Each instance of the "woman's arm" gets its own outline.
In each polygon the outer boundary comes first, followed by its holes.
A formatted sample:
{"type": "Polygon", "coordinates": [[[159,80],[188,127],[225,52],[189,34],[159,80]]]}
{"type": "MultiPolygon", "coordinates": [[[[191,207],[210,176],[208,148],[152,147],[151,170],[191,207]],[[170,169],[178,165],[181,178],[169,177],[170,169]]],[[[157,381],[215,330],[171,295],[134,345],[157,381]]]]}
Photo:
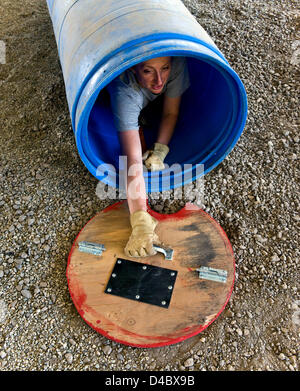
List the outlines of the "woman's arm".
{"type": "Polygon", "coordinates": [[[144,163],[148,170],[155,171],[163,170],[165,167],[164,160],[169,151],[168,145],[172,137],[177,121],[179,113],[179,109],[181,100],[181,96],[175,98],[171,98],[165,95],[164,99],[163,110],[161,121],[158,133],[157,141],[154,144],[153,149],[146,151],[144,155],[143,154],[144,163]]]}
{"type": "Polygon", "coordinates": [[[159,238],[154,232],[158,221],[150,215],[147,211],[145,183],[143,173],[142,155],[141,144],[138,131],[134,130],[130,130],[128,131],[120,132],[120,139],[123,151],[123,152],[127,157],[127,200],[130,213],[130,222],[132,229],[132,231],[124,251],[127,256],[140,257],[148,256],[156,254],[153,244],[160,244],[159,238]]]}
{"type": "Polygon", "coordinates": [[[145,183],[143,175],[143,171],[142,154],[139,132],[135,130],[129,130],[127,131],[119,132],[119,135],[123,154],[127,156],[127,199],[129,210],[131,214],[138,210],[147,210],[146,199],[147,199],[146,194],[145,183]]]}
{"type": "Polygon", "coordinates": [[[180,104],[181,100],[181,96],[175,98],[171,98],[165,95],[164,99],[162,116],[161,123],[159,128],[157,142],[163,144],[168,145],[171,139],[177,122],[179,111],[180,104]]]}

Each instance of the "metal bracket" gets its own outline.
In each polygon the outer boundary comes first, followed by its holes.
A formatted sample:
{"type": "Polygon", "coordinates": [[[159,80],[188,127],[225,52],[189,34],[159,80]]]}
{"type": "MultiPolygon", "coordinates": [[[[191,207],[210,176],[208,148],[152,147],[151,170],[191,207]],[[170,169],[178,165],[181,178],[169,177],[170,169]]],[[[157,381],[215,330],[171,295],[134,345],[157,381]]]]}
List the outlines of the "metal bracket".
{"type": "Polygon", "coordinates": [[[153,247],[154,247],[156,251],[161,252],[163,254],[164,254],[166,260],[172,260],[174,251],[173,250],[173,249],[160,246],[154,244],[153,247]]]}
{"type": "Polygon", "coordinates": [[[199,273],[199,278],[210,280],[218,282],[226,283],[227,279],[227,271],[225,270],[218,269],[202,266],[198,269],[196,269],[199,273]]]}
{"type": "Polygon", "coordinates": [[[103,244],[95,243],[84,241],[78,243],[79,249],[79,251],[86,252],[84,253],[89,253],[95,255],[101,256],[103,251],[105,251],[106,250],[104,245],[103,244]]]}

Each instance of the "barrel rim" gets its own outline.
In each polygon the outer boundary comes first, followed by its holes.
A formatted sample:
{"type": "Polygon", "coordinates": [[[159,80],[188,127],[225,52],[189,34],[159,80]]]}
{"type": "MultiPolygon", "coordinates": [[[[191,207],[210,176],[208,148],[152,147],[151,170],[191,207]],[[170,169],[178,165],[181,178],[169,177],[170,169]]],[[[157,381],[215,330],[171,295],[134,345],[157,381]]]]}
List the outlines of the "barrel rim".
{"type": "MultiPolygon", "coordinates": [[[[90,160],[87,153],[88,145],[83,145],[81,139],[87,137],[87,127],[90,113],[101,90],[116,77],[130,67],[142,61],[161,56],[177,56],[192,57],[209,63],[210,65],[223,71],[223,76],[227,74],[228,80],[234,81],[238,96],[238,100],[240,108],[238,122],[235,127],[235,134],[231,142],[222,154],[206,168],[202,172],[201,176],[206,174],[212,170],[224,160],[234,147],[240,136],[246,123],[247,115],[247,95],[243,84],[236,72],[229,66],[229,63],[217,54],[215,48],[208,48],[209,44],[202,45],[198,42],[199,46],[197,51],[189,49],[190,41],[186,42],[181,39],[181,43],[187,44],[186,49],[179,49],[180,46],[153,50],[153,42],[151,43],[152,51],[144,53],[142,56],[130,58],[127,62],[122,64],[116,72],[110,72],[110,75],[103,79],[100,75],[97,83],[93,82],[93,87],[91,95],[85,104],[84,108],[79,117],[75,132],[76,142],[79,153],[84,163],[90,172],[97,178],[96,172],[97,168],[90,160]]],[[[151,173],[151,183],[155,184],[154,189],[149,192],[163,191],[168,189],[158,189],[161,171],[152,173],[144,172],[144,178],[148,179],[151,173]]],[[[114,173],[109,173],[113,176],[108,175],[107,178],[100,181],[114,187],[118,184],[114,177],[114,173]],[[114,178],[112,183],[109,178],[114,178]]],[[[188,183],[181,182],[178,186],[174,183],[174,187],[168,187],[169,190],[188,183]]],[[[79,102],[83,95],[86,88],[88,88],[89,80],[83,90],[79,102]]],[[[101,73],[101,67],[94,74],[94,78],[97,78],[97,72],[101,73]]],[[[193,181],[200,177],[193,177],[193,181]]],[[[177,42],[179,40],[171,40],[177,42]]],[[[159,41],[156,45],[159,46],[159,41]]],[[[116,173],[117,178],[119,173],[116,173]]]]}

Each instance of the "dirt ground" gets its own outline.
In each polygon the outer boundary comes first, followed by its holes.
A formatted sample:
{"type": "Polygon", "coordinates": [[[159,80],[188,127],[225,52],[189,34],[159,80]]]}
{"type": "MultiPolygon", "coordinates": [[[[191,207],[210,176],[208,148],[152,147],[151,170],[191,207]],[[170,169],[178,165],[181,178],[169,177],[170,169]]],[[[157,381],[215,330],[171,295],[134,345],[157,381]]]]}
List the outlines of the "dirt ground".
{"type": "MultiPolygon", "coordinates": [[[[299,335],[300,313],[299,288],[299,124],[299,54],[300,46],[299,23],[299,8],[296,1],[201,1],[191,0],[184,3],[212,38],[244,82],[248,94],[249,116],[243,135],[231,154],[221,165],[207,176],[205,184],[205,210],[219,222],[231,241],[236,258],[237,275],[233,293],[226,308],[219,318],[200,334],[178,344],[155,349],[131,348],[108,340],[91,329],[78,314],[69,295],[65,274],[68,254],[75,237],[85,223],[100,210],[113,202],[98,200],[95,191],[97,182],[84,166],[77,152],[66,99],[64,84],[51,22],[45,0],[2,0],[0,4],[0,40],[5,48],[5,60],[0,58],[1,139],[0,198],[1,217],[0,278],[0,367],[1,371],[64,370],[95,371],[110,370],[262,371],[297,371],[299,367],[299,335]]],[[[162,213],[178,210],[181,206],[169,200],[162,205],[162,213]]]]}

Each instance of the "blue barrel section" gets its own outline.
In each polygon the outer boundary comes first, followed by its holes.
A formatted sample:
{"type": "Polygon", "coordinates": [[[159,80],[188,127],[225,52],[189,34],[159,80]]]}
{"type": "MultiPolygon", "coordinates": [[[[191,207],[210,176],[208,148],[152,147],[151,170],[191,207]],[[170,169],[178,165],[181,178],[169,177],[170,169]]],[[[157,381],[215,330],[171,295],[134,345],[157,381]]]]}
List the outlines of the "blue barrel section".
{"type": "MultiPolygon", "coordinates": [[[[169,145],[170,151],[165,161],[170,167],[161,172],[143,172],[148,192],[164,191],[185,184],[181,174],[171,169],[173,164],[180,164],[184,175],[185,164],[189,172],[187,182],[198,179],[199,175],[206,174],[223,161],[236,144],[244,128],[247,116],[247,98],[245,89],[238,75],[231,67],[213,41],[180,0],[47,0],[48,7],[52,22],[65,84],[67,99],[78,152],[83,162],[92,175],[113,187],[119,187],[119,159],[121,148],[113,120],[110,104],[105,87],[115,78],[127,69],[138,63],[157,57],[172,56],[184,56],[187,61],[191,85],[182,97],[179,119],[172,139],[169,145]],[[199,173],[196,169],[199,164],[204,164],[204,170],[199,173]],[[107,168],[105,176],[100,168],[105,164],[107,168]],[[162,175],[171,179],[166,182],[161,180],[162,175]]],[[[144,132],[147,144],[155,141],[155,132],[144,132]]]]}

